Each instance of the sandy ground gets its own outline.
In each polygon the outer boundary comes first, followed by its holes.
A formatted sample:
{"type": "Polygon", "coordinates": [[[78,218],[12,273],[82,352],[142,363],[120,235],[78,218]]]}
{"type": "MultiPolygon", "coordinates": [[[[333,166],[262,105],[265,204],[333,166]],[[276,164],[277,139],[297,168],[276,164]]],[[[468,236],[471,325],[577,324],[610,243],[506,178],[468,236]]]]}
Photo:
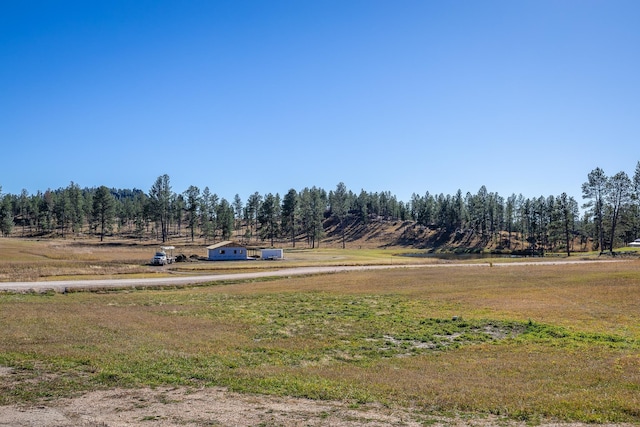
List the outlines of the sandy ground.
{"type": "MultiPolygon", "coordinates": [[[[339,427],[356,426],[378,427],[387,426],[429,426],[525,427],[525,424],[492,417],[469,418],[465,417],[446,418],[433,416],[406,409],[391,409],[376,405],[360,405],[353,407],[345,403],[238,394],[219,388],[194,389],[178,388],[159,388],[155,389],[117,389],[91,392],[73,399],[63,399],[36,406],[0,406],[0,426],[5,427],[141,427],[158,426],[162,427],[241,426],[335,426],[339,427]]],[[[579,427],[583,424],[541,423],[540,426],[579,427]]]]}

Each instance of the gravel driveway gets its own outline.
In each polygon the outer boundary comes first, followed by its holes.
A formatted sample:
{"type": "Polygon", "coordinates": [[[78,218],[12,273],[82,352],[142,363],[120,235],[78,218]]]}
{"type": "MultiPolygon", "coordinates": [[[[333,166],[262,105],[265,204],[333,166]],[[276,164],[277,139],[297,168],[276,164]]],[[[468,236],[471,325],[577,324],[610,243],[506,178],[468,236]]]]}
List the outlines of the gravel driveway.
{"type": "Polygon", "coordinates": [[[237,273],[210,275],[177,275],[173,277],[153,278],[123,279],[70,280],[58,281],[26,282],[0,282],[0,291],[11,292],[42,292],[50,290],[61,292],[72,289],[118,289],[142,287],[183,286],[202,283],[235,280],[247,280],[270,277],[281,277],[322,274],[343,272],[398,268],[429,268],[462,267],[474,268],[489,267],[512,267],[538,265],[550,265],[607,262],[620,262],[609,260],[561,260],[559,261],[547,261],[499,263],[479,263],[469,264],[453,263],[431,264],[405,264],[354,266],[333,266],[299,267],[248,273],[237,273]]]}

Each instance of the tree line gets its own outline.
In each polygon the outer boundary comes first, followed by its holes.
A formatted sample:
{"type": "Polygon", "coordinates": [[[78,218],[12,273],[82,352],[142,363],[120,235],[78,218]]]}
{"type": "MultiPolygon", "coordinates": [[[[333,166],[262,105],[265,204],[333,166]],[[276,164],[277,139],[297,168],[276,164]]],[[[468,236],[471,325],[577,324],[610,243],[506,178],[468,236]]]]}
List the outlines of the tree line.
{"type": "Polygon", "coordinates": [[[455,195],[439,194],[413,194],[408,202],[399,201],[391,192],[351,192],[342,181],[331,191],[313,186],[300,190],[290,189],[285,195],[252,193],[245,201],[237,193],[232,201],[221,198],[207,187],[201,189],[193,185],[181,193],[174,192],[168,175],[159,176],[147,192],[138,189],[82,188],[72,181],[68,187],[29,194],[25,189],[18,195],[0,193],[0,233],[4,236],[25,236],[48,235],[64,237],[83,234],[98,235],[101,240],[114,233],[142,239],[151,237],[165,242],[177,236],[186,236],[192,241],[203,239],[205,243],[231,239],[268,242],[273,246],[276,241],[305,242],[310,248],[318,247],[325,234],[326,220],[333,220],[342,236],[342,246],[346,245],[346,230],[350,225],[367,223],[373,220],[413,221],[418,225],[442,232],[477,236],[480,241],[499,240],[509,250],[513,241],[526,242],[530,250],[563,250],[568,254],[576,249],[611,250],[640,236],[640,161],[631,179],[624,171],[608,177],[600,167],[590,172],[582,186],[583,210],[581,214],[579,202],[565,193],[528,199],[521,194],[504,197],[481,186],[476,193],[457,191],[455,195]]]}

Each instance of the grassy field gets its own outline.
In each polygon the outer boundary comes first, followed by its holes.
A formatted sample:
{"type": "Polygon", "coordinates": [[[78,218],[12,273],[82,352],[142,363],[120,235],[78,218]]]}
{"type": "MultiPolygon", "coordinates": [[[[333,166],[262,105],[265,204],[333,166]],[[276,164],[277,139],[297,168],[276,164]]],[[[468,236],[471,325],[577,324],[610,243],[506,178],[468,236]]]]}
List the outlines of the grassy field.
{"type": "MultiPolygon", "coordinates": [[[[286,260],[275,262],[183,262],[164,267],[156,267],[148,265],[155,252],[162,245],[158,242],[146,243],[123,241],[112,241],[100,243],[95,240],[37,240],[0,238],[0,282],[18,281],[71,280],[77,279],[153,277],[166,276],[173,273],[188,274],[221,273],[264,270],[274,268],[325,265],[354,265],[408,263],[432,263],[437,261],[423,258],[412,258],[400,256],[414,251],[406,249],[347,249],[325,248],[313,250],[303,249],[285,249],[286,260]]],[[[188,257],[195,256],[206,259],[207,251],[204,245],[181,244],[171,242],[175,246],[174,255],[182,254],[188,257]]]]}
{"type": "MultiPolygon", "coordinates": [[[[625,261],[614,263],[489,267],[454,267],[345,273],[179,289],[59,294],[0,294],[0,404],[40,401],[100,388],[172,385],[181,386],[224,386],[236,391],[348,401],[355,406],[367,402],[406,406],[437,414],[497,414],[533,423],[550,418],[568,421],[640,423],[640,261],[625,261]]],[[[352,253],[337,250],[302,254],[291,262],[379,262],[392,257],[383,251],[352,253]]],[[[89,263],[118,263],[92,251],[89,263]]],[[[11,263],[38,262],[37,253],[32,261],[18,255],[11,263]]]]}
{"type": "MultiPolygon", "coordinates": [[[[306,266],[424,264],[450,262],[422,256],[406,256],[411,254],[415,255],[420,250],[403,248],[351,248],[343,249],[332,247],[318,249],[294,248],[285,249],[285,260],[274,262],[182,262],[163,267],[156,267],[148,265],[155,252],[162,244],[157,242],[135,242],[123,240],[99,242],[94,239],[45,239],[41,240],[27,239],[3,238],[0,242],[0,282],[17,281],[74,280],[97,278],[125,278],[158,277],[174,274],[209,274],[266,270],[276,268],[306,266]]],[[[206,258],[207,252],[204,244],[170,242],[175,246],[174,255],[181,254],[190,257],[206,258]]],[[[462,257],[454,262],[476,263],[499,262],[518,262],[517,258],[500,257],[496,258],[469,259],[462,257]]],[[[572,258],[596,258],[597,254],[580,253],[572,258]]]]}

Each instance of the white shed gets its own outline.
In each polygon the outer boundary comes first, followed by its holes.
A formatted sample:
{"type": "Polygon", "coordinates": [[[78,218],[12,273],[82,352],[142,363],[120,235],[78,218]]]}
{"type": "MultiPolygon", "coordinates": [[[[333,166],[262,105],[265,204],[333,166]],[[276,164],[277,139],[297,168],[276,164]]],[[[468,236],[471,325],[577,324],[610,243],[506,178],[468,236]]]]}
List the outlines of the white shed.
{"type": "Polygon", "coordinates": [[[261,259],[266,260],[264,259],[273,260],[279,260],[284,258],[283,251],[283,249],[262,249],[261,252],[261,259]]]}
{"type": "Polygon", "coordinates": [[[207,247],[208,253],[208,260],[216,261],[223,260],[245,260],[249,259],[246,247],[243,246],[238,243],[230,241],[224,241],[219,243],[211,245],[207,247]]]}

